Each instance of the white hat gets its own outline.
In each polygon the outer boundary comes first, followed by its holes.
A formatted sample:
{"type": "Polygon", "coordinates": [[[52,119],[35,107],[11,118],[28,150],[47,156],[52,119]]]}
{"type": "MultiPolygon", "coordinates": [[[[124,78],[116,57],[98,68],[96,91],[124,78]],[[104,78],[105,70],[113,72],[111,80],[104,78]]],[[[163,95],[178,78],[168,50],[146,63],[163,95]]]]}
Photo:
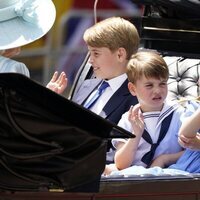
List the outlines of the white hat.
{"type": "Polygon", "coordinates": [[[52,26],[55,20],[56,14],[55,7],[52,0],[0,0],[0,50],[3,50],[17,47],[25,45],[34,41],[40,38],[48,32],[52,26]]]}

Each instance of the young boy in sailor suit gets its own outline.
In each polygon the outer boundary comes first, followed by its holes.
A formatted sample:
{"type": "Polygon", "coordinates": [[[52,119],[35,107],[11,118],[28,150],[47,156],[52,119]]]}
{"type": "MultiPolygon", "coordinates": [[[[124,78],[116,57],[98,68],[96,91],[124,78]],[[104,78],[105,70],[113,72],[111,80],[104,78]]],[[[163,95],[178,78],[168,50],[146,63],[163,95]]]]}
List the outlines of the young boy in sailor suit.
{"type": "MultiPolygon", "coordinates": [[[[167,84],[169,73],[167,65],[161,56],[154,52],[146,51],[140,51],[132,56],[127,66],[127,73],[129,82],[128,85],[129,90],[133,96],[137,96],[139,104],[131,107],[129,111],[124,114],[118,124],[120,126],[136,135],[136,138],[126,139],[113,139],[112,143],[116,149],[115,159],[115,165],[106,166],[105,174],[109,174],[109,172],[116,169],[121,170],[127,168],[133,165],[138,165],[146,167],[150,167],[153,160],[161,154],[168,154],[168,164],[175,162],[182,153],[182,149],[178,142],[178,132],[181,125],[180,117],[184,108],[174,101],[167,101],[166,97],[168,92],[167,84]],[[144,137],[146,131],[150,137],[152,144],[144,137]],[[163,138],[158,141],[159,135],[163,134],[165,131],[163,138]],[[150,150],[153,146],[155,147],[153,153],[151,150],[151,156],[149,157],[150,150]]],[[[163,165],[164,161],[160,160],[160,167],[164,167],[163,165]]]]}

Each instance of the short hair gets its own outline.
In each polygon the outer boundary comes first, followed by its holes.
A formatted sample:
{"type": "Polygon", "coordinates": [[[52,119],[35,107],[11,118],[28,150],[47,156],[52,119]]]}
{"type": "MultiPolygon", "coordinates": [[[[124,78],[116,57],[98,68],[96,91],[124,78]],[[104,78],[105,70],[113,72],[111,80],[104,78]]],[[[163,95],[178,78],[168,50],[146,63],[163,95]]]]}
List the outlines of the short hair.
{"type": "Polygon", "coordinates": [[[86,30],[83,36],[83,38],[87,45],[93,47],[105,47],[109,48],[112,52],[116,50],[121,47],[123,47],[126,51],[127,55],[127,59],[130,59],[131,55],[137,51],[139,47],[140,39],[138,32],[136,28],[132,23],[125,19],[120,17],[111,17],[97,23],[91,27],[86,30]]]}
{"type": "Polygon", "coordinates": [[[162,78],[168,80],[169,75],[169,71],[168,67],[166,63],[162,57],[158,52],[152,51],[138,51],[137,53],[132,55],[127,65],[127,72],[128,80],[133,83],[137,83],[135,82],[140,79],[143,75],[147,78],[153,78],[160,79],[162,78]]]}

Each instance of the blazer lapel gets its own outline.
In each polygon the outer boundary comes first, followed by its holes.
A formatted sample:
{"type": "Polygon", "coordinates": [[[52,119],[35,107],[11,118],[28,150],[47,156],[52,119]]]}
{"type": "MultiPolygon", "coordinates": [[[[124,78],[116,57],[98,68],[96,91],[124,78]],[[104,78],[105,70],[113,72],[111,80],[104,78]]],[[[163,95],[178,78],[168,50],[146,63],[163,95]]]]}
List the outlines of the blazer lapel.
{"type": "Polygon", "coordinates": [[[87,79],[89,80],[85,80],[82,85],[81,85],[79,89],[72,99],[75,102],[81,105],[84,104],[85,101],[88,97],[98,86],[102,80],[100,79],[87,79]]]}
{"type": "Polygon", "coordinates": [[[130,95],[130,93],[128,89],[128,79],[126,79],[124,83],[121,86],[113,95],[109,100],[105,106],[104,106],[103,110],[100,114],[100,116],[105,117],[103,118],[107,118],[114,110],[118,108],[125,97],[125,96],[130,95]]]}

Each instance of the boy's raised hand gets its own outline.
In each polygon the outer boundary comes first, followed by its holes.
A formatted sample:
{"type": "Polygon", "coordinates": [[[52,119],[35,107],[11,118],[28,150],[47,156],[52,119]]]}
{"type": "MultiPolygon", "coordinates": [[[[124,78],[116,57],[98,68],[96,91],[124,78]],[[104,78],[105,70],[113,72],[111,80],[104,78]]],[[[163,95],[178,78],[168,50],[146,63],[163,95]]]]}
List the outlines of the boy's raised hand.
{"type": "Polygon", "coordinates": [[[51,90],[59,94],[62,94],[67,86],[67,81],[66,74],[63,72],[61,73],[59,77],[58,76],[58,72],[56,71],[53,75],[53,76],[50,81],[47,85],[46,87],[51,90]]]}
{"type": "Polygon", "coordinates": [[[142,134],[144,130],[144,126],[145,126],[143,117],[142,113],[140,109],[140,105],[138,104],[134,106],[132,106],[130,107],[129,112],[128,120],[129,120],[132,126],[134,134],[137,136],[142,136],[142,134]]]}

